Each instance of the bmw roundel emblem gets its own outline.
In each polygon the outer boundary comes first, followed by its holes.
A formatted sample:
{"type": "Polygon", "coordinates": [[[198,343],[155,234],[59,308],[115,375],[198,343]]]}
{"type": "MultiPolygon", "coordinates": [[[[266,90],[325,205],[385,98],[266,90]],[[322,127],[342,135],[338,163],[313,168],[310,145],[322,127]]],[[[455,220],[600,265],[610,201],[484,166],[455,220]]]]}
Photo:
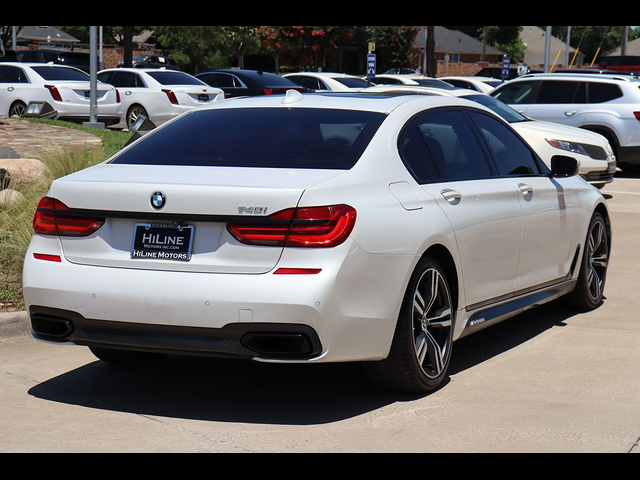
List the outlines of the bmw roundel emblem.
{"type": "Polygon", "coordinates": [[[166,195],[162,192],[156,192],[152,194],[151,199],[151,206],[156,210],[160,210],[164,208],[166,204],[166,195]]]}

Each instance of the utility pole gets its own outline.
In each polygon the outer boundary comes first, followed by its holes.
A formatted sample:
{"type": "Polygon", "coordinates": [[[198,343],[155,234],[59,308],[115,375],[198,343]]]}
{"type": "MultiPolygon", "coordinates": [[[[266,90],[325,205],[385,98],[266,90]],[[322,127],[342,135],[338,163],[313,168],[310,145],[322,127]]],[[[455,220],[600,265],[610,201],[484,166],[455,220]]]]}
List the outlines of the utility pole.
{"type": "Polygon", "coordinates": [[[572,26],[568,26],[567,29],[566,49],[565,68],[569,68],[570,58],[570,46],[571,36],[572,26]]]}
{"type": "Polygon", "coordinates": [[[544,73],[549,73],[550,69],[550,56],[552,27],[547,25],[546,29],[545,48],[544,69],[544,73]]]}
{"type": "Polygon", "coordinates": [[[427,71],[425,72],[426,76],[433,77],[437,77],[437,63],[435,47],[435,26],[427,26],[427,71]]]}
{"type": "Polygon", "coordinates": [[[90,26],[90,118],[89,122],[84,122],[83,125],[93,128],[104,129],[105,127],[104,123],[98,123],[97,118],[97,74],[98,70],[97,65],[97,46],[98,26],[90,26]]]}
{"type": "Polygon", "coordinates": [[[622,55],[626,55],[627,51],[628,35],[628,26],[623,26],[623,33],[622,40],[621,53],[622,55]]]}

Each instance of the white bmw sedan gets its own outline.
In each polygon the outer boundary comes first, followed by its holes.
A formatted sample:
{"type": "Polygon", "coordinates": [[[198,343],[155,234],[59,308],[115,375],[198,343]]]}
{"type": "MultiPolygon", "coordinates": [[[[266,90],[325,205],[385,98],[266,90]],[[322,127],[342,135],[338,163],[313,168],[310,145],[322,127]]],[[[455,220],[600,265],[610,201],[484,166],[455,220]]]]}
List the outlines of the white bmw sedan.
{"type": "Polygon", "coordinates": [[[36,339],[87,346],[103,361],[122,365],[151,360],[164,353],[223,356],[284,363],[363,362],[371,377],[385,387],[423,393],[437,388],[446,378],[454,341],[529,309],[566,295],[578,309],[594,309],[601,305],[610,253],[611,226],[604,197],[577,175],[577,161],[567,156],[555,157],[551,171],[508,124],[480,104],[451,97],[336,94],[302,95],[292,90],[287,95],[226,100],[192,111],[146,135],[104,163],[54,182],[47,196],[41,200],[34,221],[35,232],[24,263],[24,295],[36,339]]]}
{"type": "MultiPolygon", "coordinates": [[[[59,65],[45,64],[3,63],[0,66],[0,116],[20,117],[28,113],[34,116],[76,121],[88,121],[90,116],[90,77],[84,72],[75,68],[59,65]]],[[[97,116],[99,121],[111,124],[118,122],[122,114],[121,105],[117,90],[109,85],[98,83],[97,90],[97,116]]]]}
{"type": "Polygon", "coordinates": [[[131,128],[142,115],[158,126],[185,112],[203,105],[215,99],[217,95],[223,93],[220,89],[211,87],[187,73],[163,69],[117,68],[100,71],[97,77],[101,82],[112,85],[119,90],[122,101],[122,109],[123,115],[120,123],[114,127],[131,128]]]}

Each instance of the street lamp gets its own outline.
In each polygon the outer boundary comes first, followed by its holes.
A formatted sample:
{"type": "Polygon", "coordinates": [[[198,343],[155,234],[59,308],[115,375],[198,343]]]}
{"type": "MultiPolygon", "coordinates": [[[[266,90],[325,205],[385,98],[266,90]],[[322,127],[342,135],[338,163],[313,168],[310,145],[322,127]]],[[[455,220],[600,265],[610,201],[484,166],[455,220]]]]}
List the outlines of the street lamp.
{"type": "Polygon", "coordinates": [[[83,125],[93,128],[101,129],[105,129],[105,124],[97,121],[97,72],[98,68],[97,63],[97,26],[90,26],[90,118],[89,122],[84,122],[83,125]]]}

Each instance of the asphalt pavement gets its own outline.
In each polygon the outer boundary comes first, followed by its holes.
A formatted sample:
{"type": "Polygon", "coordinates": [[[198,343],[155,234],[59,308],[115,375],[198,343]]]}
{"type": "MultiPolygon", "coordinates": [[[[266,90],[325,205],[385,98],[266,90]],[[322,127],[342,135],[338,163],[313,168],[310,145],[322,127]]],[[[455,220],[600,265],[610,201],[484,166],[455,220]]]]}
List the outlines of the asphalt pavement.
{"type": "Polygon", "coordinates": [[[449,381],[439,391],[427,396],[409,396],[377,391],[367,383],[358,364],[295,366],[172,357],[153,367],[122,370],[99,363],[87,348],[51,346],[31,339],[25,314],[0,314],[0,452],[495,452],[589,452],[640,453],[640,297],[638,290],[640,223],[640,179],[620,178],[603,190],[611,209],[614,230],[613,251],[603,306],[593,312],[578,314],[554,302],[455,343],[449,381]]]}

